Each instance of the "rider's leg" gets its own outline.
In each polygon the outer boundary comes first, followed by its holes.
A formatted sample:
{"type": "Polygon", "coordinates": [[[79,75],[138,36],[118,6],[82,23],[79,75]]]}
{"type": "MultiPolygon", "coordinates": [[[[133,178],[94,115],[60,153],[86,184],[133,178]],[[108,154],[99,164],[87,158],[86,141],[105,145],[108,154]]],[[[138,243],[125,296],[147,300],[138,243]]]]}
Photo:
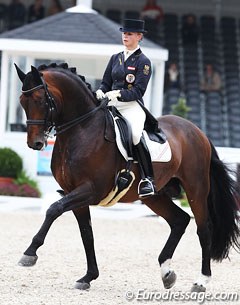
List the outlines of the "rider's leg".
{"type": "Polygon", "coordinates": [[[135,101],[124,103],[123,101],[118,108],[121,113],[128,121],[131,127],[132,131],[132,138],[139,165],[141,177],[141,180],[138,187],[139,197],[143,197],[152,195],[155,193],[155,189],[153,181],[153,171],[152,166],[151,157],[146,144],[142,136],[142,132],[144,128],[145,118],[146,120],[146,115],[144,111],[141,106],[135,101]]]}
{"type": "Polygon", "coordinates": [[[138,191],[139,197],[143,197],[150,196],[155,194],[155,188],[153,180],[154,180],[153,170],[152,166],[151,157],[148,149],[143,136],[142,135],[140,142],[136,145],[135,146],[135,150],[140,168],[141,178],[142,178],[140,182],[138,187],[138,191]]]}

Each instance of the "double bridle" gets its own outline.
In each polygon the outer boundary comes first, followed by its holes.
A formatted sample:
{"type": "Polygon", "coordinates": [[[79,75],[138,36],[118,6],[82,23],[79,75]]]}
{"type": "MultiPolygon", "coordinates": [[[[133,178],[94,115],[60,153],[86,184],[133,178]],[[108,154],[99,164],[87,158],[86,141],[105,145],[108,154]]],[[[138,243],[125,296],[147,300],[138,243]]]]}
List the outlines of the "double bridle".
{"type": "Polygon", "coordinates": [[[108,98],[102,99],[101,103],[93,109],[87,113],[61,125],[56,126],[56,124],[54,120],[54,114],[58,114],[58,110],[54,99],[50,92],[49,93],[48,86],[42,76],[41,78],[42,84],[39,85],[28,90],[22,90],[23,95],[24,94],[30,94],[35,91],[37,91],[41,89],[44,89],[46,98],[46,102],[47,110],[45,118],[46,119],[38,120],[29,119],[26,121],[27,125],[43,125],[45,126],[44,133],[45,137],[48,138],[52,129],[55,128],[56,133],[54,134],[57,135],[64,132],[69,129],[81,122],[85,120],[91,116],[100,109],[104,109],[105,110],[107,109],[107,105],[109,101],[108,98]]]}
{"type": "Polygon", "coordinates": [[[26,122],[27,126],[32,125],[44,125],[45,127],[44,132],[45,138],[49,137],[49,135],[52,129],[55,125],[54,118],[54,113],[57,113],[57,107],[54,99],[50,93],[48,89],[47,85],[42,76],[41,78],[42,84],[39,85],[28,90],[22,90],[23,95],[24,94],[30,94],[43,88],[45,92],[46,100],[47,111],[46,114],[45,119],[37,120],[32,119],[28,119],[26,122]]]}

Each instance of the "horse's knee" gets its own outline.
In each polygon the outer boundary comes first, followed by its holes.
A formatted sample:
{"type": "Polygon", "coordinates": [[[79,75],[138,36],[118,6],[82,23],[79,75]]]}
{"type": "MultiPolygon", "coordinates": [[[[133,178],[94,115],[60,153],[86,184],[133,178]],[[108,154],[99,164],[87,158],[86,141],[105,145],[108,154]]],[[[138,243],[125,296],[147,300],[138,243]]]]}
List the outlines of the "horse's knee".
{"type": "Polygon", "coordinates": [[[46,212],[46,218],[49,219],[54,220],[59,217],[59,216],[63,214],[63,209],[60,203],[58,202],[53,203],[51,206],[50,206],[46,212]]]}

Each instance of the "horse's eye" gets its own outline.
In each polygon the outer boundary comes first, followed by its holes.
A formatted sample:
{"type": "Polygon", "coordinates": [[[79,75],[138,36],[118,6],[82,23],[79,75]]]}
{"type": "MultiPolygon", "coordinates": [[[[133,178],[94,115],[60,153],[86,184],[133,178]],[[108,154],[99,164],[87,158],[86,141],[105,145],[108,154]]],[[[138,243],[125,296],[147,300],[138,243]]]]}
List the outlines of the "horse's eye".
{"type": "Polygon", "coordinates": [[[36,101],[38,102],[37,103],[41,105],[41,106],[46,104],[46,100],[44,99],[40,99],[36,101]]]}
{"type": "Polygon", "coordinates": [[[31,98],[34,102],[35,103],[39,105],[44,105],[44,104],[46,101],[45,95],[44,94],[40,94],[37,90],[37,92],[34,92],[31,97],[31,98]]]}

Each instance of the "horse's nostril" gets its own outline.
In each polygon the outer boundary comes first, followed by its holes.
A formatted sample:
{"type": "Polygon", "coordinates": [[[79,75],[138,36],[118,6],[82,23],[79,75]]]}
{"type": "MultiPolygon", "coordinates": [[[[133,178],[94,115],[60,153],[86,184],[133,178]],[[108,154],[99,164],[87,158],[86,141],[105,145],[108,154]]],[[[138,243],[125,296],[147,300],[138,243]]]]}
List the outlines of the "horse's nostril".
{"type": "Polygon", "coordinates": [[[35,142],[35,146],[34,144],[35,148],[35,149],[39,150],[43,147],[44,143],[42,142],[35,142]]]}

